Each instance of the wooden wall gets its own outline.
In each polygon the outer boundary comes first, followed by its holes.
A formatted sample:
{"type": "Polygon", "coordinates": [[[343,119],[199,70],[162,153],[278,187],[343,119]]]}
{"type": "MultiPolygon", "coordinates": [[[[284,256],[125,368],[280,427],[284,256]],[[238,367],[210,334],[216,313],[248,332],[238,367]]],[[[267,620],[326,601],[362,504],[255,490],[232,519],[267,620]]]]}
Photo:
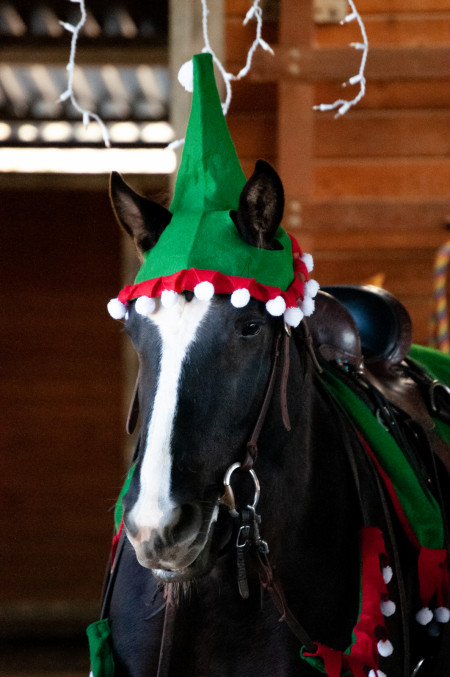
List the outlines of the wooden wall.
{"type": "Polygon", "coordinates": [[[79,615],[81,621],[97,611],[112,532],[111,509],[120,488],[124,470],[122,447],[125,435],[121,399],[121,327],[108,316],[105,303],[120,289],[120,235],[109,205],[106,176],[100,193],[52,188],[54,180],[49,175],[46,189],[30,187],[26,190],[1,190],[0,219],[2,226],[2,377],[0,384],[2,439],[0,485],[0,529],[3,534],[0,563],[0,601],[2,633],[28,627],[37,633],[56,620],[60,626],[79,615]]]}
{"type": "MultiPolygon", "coordinates": [[[[259,54],[251,79],[234,85],[234,96],[228,122],[246,173],[250,174],[257,157],[263,157],[276,165],[287,188],[286,228],[297,236],[303,249],[313,252],[316,264],[315,275],[321,284],[361,283],[378,274],[384,274],[384,285],[404,302],[414,319],[414,340],[425,343],[433,282],[432,267],[437,248],[449,238],[450,134],[450,14],[446,0],[358,0],[356,4],[364,20],[371,48],[367,66],[367,93],[361,103],[337,121],[332,113],[313,112],[309,103],[328,103],[349,93],[340,83],[357,72],[359,54],[347,45],[361,38],[356,24],[313,24],[311,2],[284,1],[268,4],[269,18],[264,25],[263,36],[274,48],[276,55],[259,54]]],[[[227,0],[226,44],[229,69],[236,72],[243,62],[254,33],[254,26],[241,27],[248,3],[241,0],[227,0]]]]}

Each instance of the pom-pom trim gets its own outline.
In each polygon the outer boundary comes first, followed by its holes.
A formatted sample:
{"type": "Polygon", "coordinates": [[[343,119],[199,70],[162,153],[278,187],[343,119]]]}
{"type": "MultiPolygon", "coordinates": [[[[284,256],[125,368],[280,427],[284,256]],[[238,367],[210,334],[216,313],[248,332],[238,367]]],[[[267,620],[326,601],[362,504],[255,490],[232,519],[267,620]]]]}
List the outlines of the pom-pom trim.
{"type": "Polygon", "coordinates": [[[390,600],[382,600],[380,605],[383,616],[388,617],[392,616],[395,613],[396,609],[396,605],[394,601],[390,600]]]}
{"type": "Polygon", "coordinates": [[[152,298],[147,296],[137,297],[135,304],[135,308],[136,312],[143,316],[147,316],[154,312],[156,305],[155,300],[152,298]]]}
{"type": "Polygon", "coordinates": [[[172,308],[177,304],[178,300],[178,295],[176,291],[166,289],[166,290],[162,291],[161,296],[161,301],[162,305],[166,308],[172,308]]]}
{"type": "Polygon", "coordinates": [[[277,297],[266,302],[266,308],[269,314],[273,316],[282,316],[286,309],[286,303],[282,296],[277,296],[277,297]]]}
{"type": "Polygon", "coordinates": [[[383,640],[381,640],[377,643],[377,647],[379,655],[383,657],[389,657],[393,652],[393,646],[391,642],[387,639],[383,640]]]}
{"type": "Polygon", "coordinates": [[[450,618],[450,609],[446,607],[442,606],[441,607],[437,607],[434,611],[434,617],[437,622],[446,624],[445,623],[449,622],[450,618]]]}
{"type": "Polygon", "coordinates": [[[107,305],[107,309],[112,318],[118,320],[122,319],[125,317],[127,310],[127,306],[123,303],[117,298],[114,298],[109,301],[107,305]]]}
{"type": "Polygon", "coordinates": [[[246,306],[250,300],[250,293],[248,289],[244,288],[240,288],[235,290],[231,295],[230,301],[233,306],[237,308],[241,308],[246,306]]]}
{"type": "Polygon", "coordinates": [[[423,608],[419,610],[416,614],[416,620],[420,625],[425,626],[429,624],[432,621],[433,617],[433,612],[427,607],[423,607],[423,608]]]}
{"type": "Polygon", "coordinates": [[[197,284],[194,288],[194,294],[197,299],[205,301],[210,300],[213,296],[215,292],[214,285],[208,281],[204,281],[197,284]]]}

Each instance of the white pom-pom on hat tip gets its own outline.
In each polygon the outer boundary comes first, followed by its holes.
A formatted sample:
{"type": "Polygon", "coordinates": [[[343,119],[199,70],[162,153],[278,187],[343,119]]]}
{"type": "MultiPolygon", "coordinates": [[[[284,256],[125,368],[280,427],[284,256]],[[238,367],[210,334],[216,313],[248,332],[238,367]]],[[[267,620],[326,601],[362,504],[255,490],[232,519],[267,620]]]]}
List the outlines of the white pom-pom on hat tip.
{"type": "Polygon", "coordinates": [[[382,671],[378,669],[371,669],[368,674],[368,677],[387,677],[385,673],[382,671]]]}
{"type": "Polygon", "coordinates": [[[312,255],[308,253],[304,253],[301,258],[301,260],[304,264],[305,265],[308,272],[312,272],[312,271],[314,267],[314,263],[312,255]]]}
{"type": "Polygon", "coordinates": [[[117,320],[122,319],[125,317],[127,310],[127,306],[121,302],[118,298],[114,298],[109,301],[107,305],[107,309],[112,318],[117,320]]]}
{"type": "Polygon", "coordinates": [[[285,312],[286,308],[286,304],[282,296],[278,296],[273,299],[270,299],[266,304],[266,308],[269,314],[273,316],[281,316],[285,312]]]}
{"type": "Polygon", "coordinates": [[[395,613],[396,609],[396,605],[394,601],[390,600],[382,600],[380,604],[382,614],[386,617],[390,617],[391,616],[395,613]]]}
{"type": "Polygon", "coordinates": [[[136,299],[135,308],[136,312],[143,316],[147,316],[154,312],[156,305],[155,301],[153,298],[146,296],[142,296],[136,299]]]}
{"type": "Polygon", "coordinates": [[[284,319],[287,325],[295,328],[300,324],[304,316],[304,315],[301,309],[296,307],[288,307],[284,313],[284,319]]]}
{"type": "Polygon", "coordinates": [[[213,296],[215,292],[214,286],[211,282],[207,281],[203,281],[199,283],[194,287],[194,293],[195,297],[199,300],[205,301],[210,300],[213,296]]]}
{"type": "Polygon", "coordinates": [[[310,298],[314,298],[317,294],[319,290],[320,286],[318,282],[314,279],[310,279],[304,283],[304,296],[310,298]]]}
{"type": "Polygon", "coordinates": [[[391,655],[392,655],[394,649],[392,643],[387,639],[383,640],[381,640],[377,643],[377,647],[379,655],[383,657],[387,657],[391,655]]]}
{"type": "Polygon", "coordinates": [[[171,308],[177,304],[178,300],[178,295],[176,291],[170,290],[164,290],[161,295],[161,301],[162,305],[166,308],[171,308]]]}
{"type": "Polygon", "coordinates": [[[193,92],[194,87],[193,80],[193,63],[192,59],[183,64],[180,68],[178,74],[178,79],[179,83],[183,86],[185,90],[189,92],[193,92]]]}
{"type": "Polygon", "coordinates": [[[433,617],[433,612],[427,607],[423,607],[423,608],[419,610],[416,614],[416,620],[419,624],[423,626],[427,625],[432,621],[433,617]]]}
{"type": "Polygon", "coordinates": [[[446,607],[442,606],[438,607],[434,610],[434,618],[437,622],[441,623],[445,623],[449,622],[450,618],[450,609],[446,607]]]}
{"type": "Polygon", "coordinates": [[[231,295],[230,300],[232,305],[237,308],[241,308],[246,306],[250,300],[250,293],[248,289],[244,288],[239,288],[234,291],[231,295]]]}

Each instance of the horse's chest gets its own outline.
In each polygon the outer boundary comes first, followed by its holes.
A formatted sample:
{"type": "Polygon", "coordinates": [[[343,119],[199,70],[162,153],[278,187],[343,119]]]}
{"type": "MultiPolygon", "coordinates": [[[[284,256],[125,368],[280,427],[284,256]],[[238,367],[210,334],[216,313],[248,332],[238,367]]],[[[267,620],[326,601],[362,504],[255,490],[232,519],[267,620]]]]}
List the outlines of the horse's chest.
{"type": "Polygon", "coordinates": [[[213,606],[207,606],[202,603],[194,603],[178,613],[170,673],[170,677],[179,677],[180,673],[185,677],[261,677],[290,677],[294,674],[299,674],[298,646],[286,630],[285,625],[279,622],[276,612],[272,609],[270,600],[266,600],[270,608],[261,610],[258,598],[245,603],[240,600],[232,601],[218,598],[213,606]]]}
{"type": "MultiPolygon", "coordinates": [[[[299,645],[282,622],[268,597],[261,606],[258,585],[252,592],[250,600],[244,601],[222,580],[206,576],[180,602],[176,610],[170,653],[170,665],[167,677],[231,677],[290,677],[294,674],[303,676],[304,661],[299,660],[299,645]]],[[[163,645],[164,597],[150,571],[144,569],[137,564],[131,547],[127,544],[124,550],[111,602],[111,622],[116,660],[116,677],[157,677],[161,649],[163,645]]]]}

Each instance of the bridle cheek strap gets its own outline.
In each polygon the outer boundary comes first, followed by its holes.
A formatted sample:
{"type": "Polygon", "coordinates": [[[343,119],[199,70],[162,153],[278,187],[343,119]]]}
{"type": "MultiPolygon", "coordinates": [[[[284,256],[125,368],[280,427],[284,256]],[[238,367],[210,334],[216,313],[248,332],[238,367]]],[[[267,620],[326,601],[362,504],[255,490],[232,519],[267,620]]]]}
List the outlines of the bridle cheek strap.
{"type": "Polygon", "coordinates": [[[287,431],[291,430],[290,422],[287,403],[287,383],[289,372],[289,356],[290,336],[282,327],[275,336],[271,369],[263,401],[258,418],[246,447],[246,453],[244,461],[242,464],[242,470],[250,470],[257,457],[258,449],[258,441],[272,398],[276,381],[279,362],[281,353],[283,358],[283,365],[281,375],[281,385],[280,390],[281,410],[283,423],[287,431]]]}

